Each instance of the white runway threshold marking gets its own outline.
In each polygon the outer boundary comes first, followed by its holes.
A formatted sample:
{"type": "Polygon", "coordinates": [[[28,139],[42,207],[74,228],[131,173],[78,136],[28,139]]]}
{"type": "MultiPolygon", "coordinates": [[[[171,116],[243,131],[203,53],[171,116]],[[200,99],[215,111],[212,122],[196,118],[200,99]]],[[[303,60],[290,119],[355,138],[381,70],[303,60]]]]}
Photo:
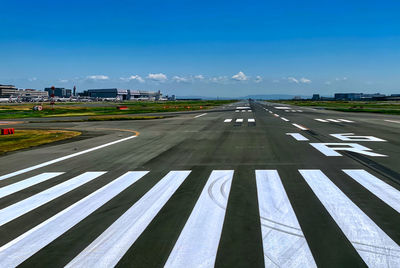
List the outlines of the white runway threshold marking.
{"type": "Polygon", "coordinates": [[[317,121],[326,123],[327,122],[329,121],[322,119],[314,119],[317,121]]]}
{"type": "Polygon", "coordinates": [[[255,119],[253,118],[249,118],[248,121],[250,123],[254,123],[255,121],[255,119]]]}
{"type": "Polygon", "coordinates": [[[232,119],[226,119],[224,120],[225,124],[227,121],[228,123],[232,121],[232,119]]]}
{"type": "Polygon", "coordinates": [[[41,192],[16,203],[0,210],[0,226],[1,226],[31,211],[61,196],[81,186],[106,173],[107,172],[87,172],[82,174],[64,182],[50,188],[41,192]]]}
{"type": "Polygon", "coordinates": [[[282,120],[288,122],[289,120],[283,117],[281,117],[282,120]]]}
{"type": "Polygon", "coordinates": [[[0,176],[0,180],[2,180],[18,175],[37,169],[68,159],[87,153],[106,147],[112,145],[137,137],[138,136],[131,136],[126,138],[125,138],[111,142],[98,146],[79,152],[62,157],[58,158],[33,166],[20,170],[4,175],[0,176]]]}
{"type": "Polygon", "coordinates": [[[237,124],[238,123],[242,123],[243,121],[243,119],[236,119],[237,124]]]}
{"type": "Polygon", "coordinates": [[[309,129],[301,125],[294,123],[292,123],[292,125],[302,130],[307,130],[309,129]]]}
{"type": "Polygon", "coordinates": [[[180,267],[184,268],[189,267],[214,267],[217,252],[221,234],[229,195],[234,171],[232,170],[221,170],[212,172],[194,208],[181,233],[164,267],[180,267]]]}
{"type": "Polygon", "coordinates": [[[284,188],[278,173],[276,170],[256,170],[256,175],[257,191],[263,243],[265,267],[316,267],[316,265],[303,233],[297,219],[284,188]]]}
{"type": "Polygon", "coordinates": [[[65,267],[114,267],[133,244],[153,219],[179,187],[190,173],[192,171],[171,171],[138,201],[130,208],[97,238],[65,267]]]}
{"type": "Polygon", "coordinates": [[[355,122],[350,120],[344,119],[337,119],[340,121],[349,123],[353,123],[355,122]]]}
{"type": "Polygon", "coordinates": [[[128,172],[89,195],[40,224],[6,244],[0,247],[0,267],[14,267],[20,264],[46,246],[106,203],[148,173],[147,171],[137,171],[135,172],[128,172]]]}
{"type": "Polygon", "coordinates": [[[207,115],[207,113],[203,113],[203,114],[198,115],[193,118],[198,118],[202,116],[207,115]]]}
{"type": "Polygon", "coordinates": [[[0,188],[0,198],[7,196],[27,188],[53,178],[60,175],[64,173],[65,172],[49,172],[47,173],[43,173],[18,182],[12,184],[4,187],[0,188]]]}
{"type": "Polygon", "coordinates": [[[290,135],[291,136],[298,141],[306,141],[310,140],[299,133],[286,133],[286,135],[290,135]]]}
{"type": "Polygon", "coordinates": [[[343,171],[352,178],[388,205],[400,213],[400,191],[376,177],[364,170],[350,169],[344,169],[343,171]]]}
{"type": "Polygon", "coordinates": [[[356,205],[328,178],[319,170],[298,170],[301,174],[332,217],[348,239],[352,244],[366,264],[370,267],[400,267],[400,247],[384,232],[356,205]]]}
{"type": "Polygon", "coordinates": [[[279,117],[279,115],[277,114],[272,114],[276,117],[279,117]]]}

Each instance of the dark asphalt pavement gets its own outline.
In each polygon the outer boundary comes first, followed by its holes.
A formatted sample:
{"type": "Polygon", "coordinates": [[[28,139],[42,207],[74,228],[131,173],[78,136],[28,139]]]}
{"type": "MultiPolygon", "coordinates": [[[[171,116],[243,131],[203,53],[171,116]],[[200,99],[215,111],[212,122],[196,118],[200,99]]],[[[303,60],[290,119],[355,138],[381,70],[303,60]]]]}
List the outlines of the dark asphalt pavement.
{"type": "Polygon", "coordinates": [[[400,116],[346,113],[290,106],[268,102],[250,102],[244,101],[212,111],[176,114],[171,118],[152,120],[42,123],[12,125],[16,128],[48,128],[80,130],[84,135],[75,139],[8,154],[0,157],[0,267],[26,266],[57,267],[68,265],[72,267],[110,266],[159,267],[321,267],[400,267],[400,116]]]}

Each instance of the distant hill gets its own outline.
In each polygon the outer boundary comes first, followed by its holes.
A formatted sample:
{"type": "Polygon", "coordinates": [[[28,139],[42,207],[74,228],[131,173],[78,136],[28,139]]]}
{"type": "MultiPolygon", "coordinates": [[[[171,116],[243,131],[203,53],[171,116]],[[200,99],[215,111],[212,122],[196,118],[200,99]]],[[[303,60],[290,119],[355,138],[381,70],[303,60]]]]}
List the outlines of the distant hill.
{"type": "MultiPolygon", "coordinates": [[[[216,97],[196,96],[178,96],[175,98],[180,99],[197,99],[212,100],[221,99],[219,100],[239,99],[250,99],[248,98],[255,99],[271,100],[288,99],[292,99],[296,96],[295,95],[281,94],[261,94],[257,95],[249,95],[241,97],[216,97]]],[[[302,96],[301,95],[302,99],[309,98],[311,97],[309,96],[302,96]]]]}

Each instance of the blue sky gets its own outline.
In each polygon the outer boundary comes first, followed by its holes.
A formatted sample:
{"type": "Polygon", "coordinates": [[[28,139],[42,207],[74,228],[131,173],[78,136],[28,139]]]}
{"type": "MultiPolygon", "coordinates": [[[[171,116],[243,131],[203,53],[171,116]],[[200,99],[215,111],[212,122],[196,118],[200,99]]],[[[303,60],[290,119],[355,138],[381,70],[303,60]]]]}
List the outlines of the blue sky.
{"type": "Polygon", "coordinates": [[[161,90],[167,94],[235,97],[250,94],[279,94],[310,95],[314,93],[329,95],[339,91],[400,93],[400,1],[392,1],[192,1],[17,1],[1,0],[0,5],[3,15],[0,21],[0,84],[14,84],[18,87],[42,89],[51,85],[70,88],[76,85],[79,91],[89,88],[115,87],[136,89],[161,90]]]}

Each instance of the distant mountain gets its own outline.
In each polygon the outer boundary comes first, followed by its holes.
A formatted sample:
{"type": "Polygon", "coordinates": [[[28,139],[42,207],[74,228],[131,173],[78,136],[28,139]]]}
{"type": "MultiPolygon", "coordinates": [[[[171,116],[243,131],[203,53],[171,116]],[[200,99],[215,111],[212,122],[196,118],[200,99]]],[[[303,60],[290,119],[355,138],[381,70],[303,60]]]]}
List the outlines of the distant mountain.
{"type": "MultiPolygon", "coordinates": [[[[219,99],[219,100],[240,99],[250,99],[248,98],[254,99],[271,100],[288,99],[292,99],[297,95],[279,94],[261,94],[257,95],[249,95],[241,97],[216,97],[196,96],[178,96],[175,98],[180,99],[196,99],[211,100],[215,100],[219,99]]],[[[309,96],[301,96],[302,99],[309,98],[311,97],[309,96]]]]}

